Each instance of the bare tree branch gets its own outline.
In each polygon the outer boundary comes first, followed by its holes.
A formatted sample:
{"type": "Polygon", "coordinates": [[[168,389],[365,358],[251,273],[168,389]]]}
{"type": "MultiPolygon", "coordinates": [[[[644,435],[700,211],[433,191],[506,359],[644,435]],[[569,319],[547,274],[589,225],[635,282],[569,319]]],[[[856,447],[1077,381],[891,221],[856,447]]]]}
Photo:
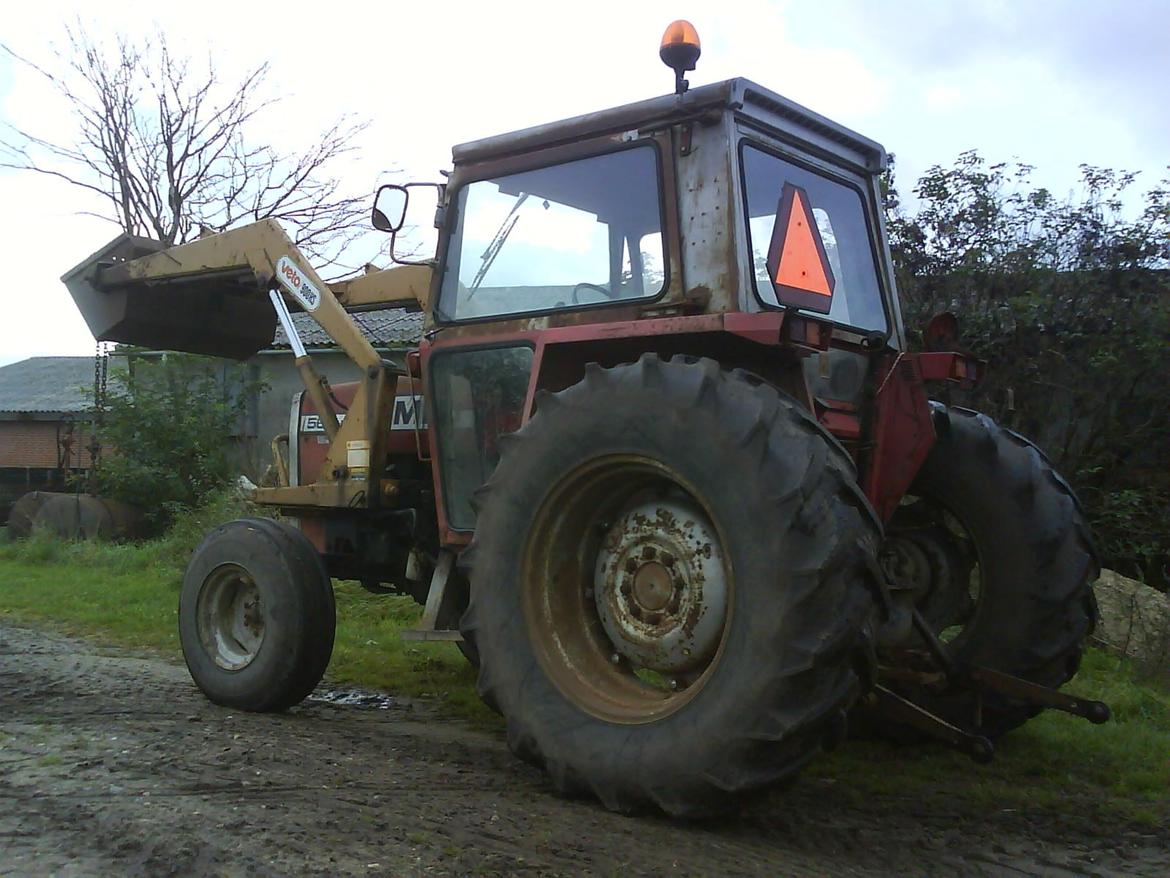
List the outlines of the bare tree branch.
{"type": "Polygon", "coordinates": [[[11,125],[0,126],[0,167],[28,171],[59,179],[98,195],[109,212],[89,211],[116,223],[128,233],[151,236],[167,244],[184,243],[205,229],[222,230],[239,223],[274,218],[288,225],[295,242],[323,267],[341,267],[340,252],[364,233],[365,194],[353,194],[333,171],[339,159],[350,153],[367,123],[348,117],[339,118],[304,151],[286,155],[267,143],[253,141],[262,117],[278,102],[260,95],[269,68],[260,64],[230,87],[220,82],[210,58],[204,66],[174,53],[161,33],[139,43],[120,36],[111,47],[100,45],[78,27],[66,28],[66,44],[52,69],[36,64],[0,42],[0,50],[37,74],[64,98],[77,120],[73,140],[59,142],[11,125]]]}

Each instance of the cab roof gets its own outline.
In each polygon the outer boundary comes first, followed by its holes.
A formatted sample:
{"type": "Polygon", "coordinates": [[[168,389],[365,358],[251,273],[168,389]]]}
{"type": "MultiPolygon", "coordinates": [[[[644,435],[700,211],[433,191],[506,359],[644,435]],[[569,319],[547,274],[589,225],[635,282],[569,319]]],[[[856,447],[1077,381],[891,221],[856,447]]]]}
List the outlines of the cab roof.
{"type": "Polygon", "coordinates": [[[689,89],[682,96],[672,94],[461,144],[453,147],[453,160],[456,166],[503,158],[593,137],[640,129],[656,128],[688,121],[714,120],[718,116],[727,112],[811,152],[816,152],[868,174],[879,173],[886,168],[886,152],[881,145],[743,77],[689,89]]]}

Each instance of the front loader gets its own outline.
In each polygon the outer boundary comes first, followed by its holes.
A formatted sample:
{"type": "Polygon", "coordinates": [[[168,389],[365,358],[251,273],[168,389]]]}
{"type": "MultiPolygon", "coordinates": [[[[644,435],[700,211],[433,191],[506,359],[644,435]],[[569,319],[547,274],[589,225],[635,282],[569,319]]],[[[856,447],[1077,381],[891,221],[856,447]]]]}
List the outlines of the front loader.
{"type": "MultiPolygon", "coordinates": [[[[745,79],[689,89],[683,74],[698,58],[698,37],[681,21],[666,31],[661,56],[676,72],[675,94],[454,147],[452,173],[438,185],[436,258],[328,285],[274,222],[266,221],[170,248],[123,236],[63,278],[97,338],[244,359],[268,343],[279,320],[290,340],[306,391],[295,400],[287,449],[274,445],[282,484],[255,490],[255,500],[285,517],[243,519],[215,528],[193,554],[181,588],[180,635],[193,680],[215,702],[246,710],[281,710],[305,698],[326,671],[334,634],[333,577],[356,579],[372,591],[408,593],[426,607],[412,638],[455,640],[479,669],[478,692],[506,720],[512,751],[546,770],[558,791],[590,793],[614,810],[654,807],[678,816],[720,812],[744,794],[792,775],[854,724],[894,737],[935,736],[981,760],[992,757],[994,739],[1048,707],[1104,722],[1108,708],[1057,691],[1074,673],[1095,618],[1096,555],[1077,498],[1035,445],[975,412],[930,401],[929,388],[975,385],[985,365],[957,348],[949,315],[931,322],[925,353],[908,350],[886,243],[879,180],[887,159],[881,146],[745,79]],[[425,336],[401,368],[378,357],[347,312],[387,304],[426,310],[425,336]],[[300,345],[288,310],[305,310],[364,371],[356,385],[329,387],[300,345]]],[[[373,225],[394,234],[402,227],[413,185],[379,189],[373,225]]]]}

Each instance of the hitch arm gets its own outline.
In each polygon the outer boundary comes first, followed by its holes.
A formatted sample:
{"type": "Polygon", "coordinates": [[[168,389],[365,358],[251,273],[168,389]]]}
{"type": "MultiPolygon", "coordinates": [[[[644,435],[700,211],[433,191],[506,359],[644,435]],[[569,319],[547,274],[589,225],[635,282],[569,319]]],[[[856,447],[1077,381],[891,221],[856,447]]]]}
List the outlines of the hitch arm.
{"type": "Polygon", "coordinates": [[[864,699],[864,705],[878,714],[892,721],[912,727],[965,753],[978,763],[988,763],[995,757],[995,747],[988,738],[968,732],[946,721],[889,689],[879,684],[864,699]]]}
{"type": "Polygon", "coordinates": [[[1094,724],[1103,724],[1111,718],[1110,708],[1102,702],[1084,699],[1001,672],[978,666],[970,666],[966,671],[967,684],[978,691],[992,693],[1022,700],[1038,707],[1058,710],[1087,719],[1094,724]]]}

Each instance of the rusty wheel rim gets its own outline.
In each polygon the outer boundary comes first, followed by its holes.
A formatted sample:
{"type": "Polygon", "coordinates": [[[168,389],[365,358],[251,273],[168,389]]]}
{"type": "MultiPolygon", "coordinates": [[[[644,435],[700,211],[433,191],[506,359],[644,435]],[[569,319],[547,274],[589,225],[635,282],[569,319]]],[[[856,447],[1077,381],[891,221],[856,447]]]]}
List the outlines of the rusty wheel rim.
{"type": "Polygon", "coordinates": [[[637,455],[609,455],[587,462],[562,479],[541,504],[525,546],[520,572],[522,608],[528,637],[547,676],[567,699],[592,715],[612,722],[637,723],[654,721],[675,712],[699,693],[718,665],[728,634],[734,585],[723,539],[706,504],[687,481],[663,463],[637,455]]]}
{"type": "Polygon", "coordinates": [[[238,671],[249,666],[259,653],[265,634],[265,620],[258,587],[251,575],[244,568],[234,564],[223,564],[212,570],[205,580],[197,598],[196,615],[198,636],[204,649],[218,667],[231,671],[238,671]]]}
{"type": "Polygon", "coordinates": [[[910,586],[915,594],[915,604],[941,643],[957,648],[972,628],[985,603],[986,591],[983,566],[978,543],[965,523],[941,503],[926,497],[908,496],[902,506],[907,522],[892,529],[883,560],[891,577],[910,586]]]}

